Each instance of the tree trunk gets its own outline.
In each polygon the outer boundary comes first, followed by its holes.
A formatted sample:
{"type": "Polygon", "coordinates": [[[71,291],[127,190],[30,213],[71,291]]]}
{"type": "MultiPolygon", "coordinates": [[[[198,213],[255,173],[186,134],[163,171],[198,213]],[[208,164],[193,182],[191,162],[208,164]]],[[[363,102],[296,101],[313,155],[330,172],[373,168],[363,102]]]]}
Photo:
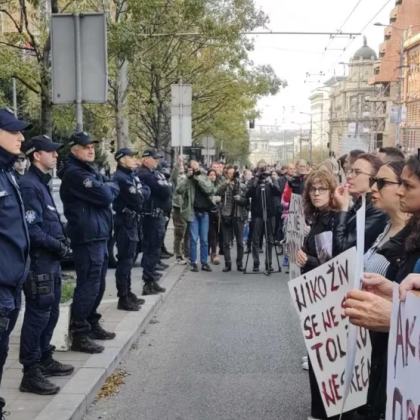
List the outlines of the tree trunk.
{"type": "Polygon", "coordinates": [[[42,132],[47,135],[52,139],[53,132],[52,111],[52,104],[50,92],[50,87],[48,77],[48,75],[44,74],[41,77],[41,112],[42,132]]]}
{"type": "Polygon", "coordinates": [[[128,75],[127,76],[128,66],[128,62],[124,61],[123,63],[119,62],[117,64],[117,68],[119,68],[117,76],[117,89],[115,95],[115,109],[116,127],[117,145],[117,149],[124,147],[132,147],[129,137],[129,127],[127,103],[128,75]]]}

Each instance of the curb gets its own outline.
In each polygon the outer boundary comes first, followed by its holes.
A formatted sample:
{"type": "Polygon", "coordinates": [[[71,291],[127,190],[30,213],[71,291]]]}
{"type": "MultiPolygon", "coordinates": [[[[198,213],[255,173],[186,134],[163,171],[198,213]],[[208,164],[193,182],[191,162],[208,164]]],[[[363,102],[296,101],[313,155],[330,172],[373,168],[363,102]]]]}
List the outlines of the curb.
{"type": "Polygon", "coordinates": [[[162,295],[145,296],[146,302],[139,312],[129,312],[119,323],[115,329],[117,336],[115,340],[104,342],[105,351],[100,354],[90,356],[84,364],[61,390],[39,414],[34,420],[81,420],[101,389],[106,380],[114,371],[155,314],[172,291],[174,287],[185,271],[187,266],[182,266],[174,264],[164,277],[161,282],[166,288],[166,292],[162,295]]]}

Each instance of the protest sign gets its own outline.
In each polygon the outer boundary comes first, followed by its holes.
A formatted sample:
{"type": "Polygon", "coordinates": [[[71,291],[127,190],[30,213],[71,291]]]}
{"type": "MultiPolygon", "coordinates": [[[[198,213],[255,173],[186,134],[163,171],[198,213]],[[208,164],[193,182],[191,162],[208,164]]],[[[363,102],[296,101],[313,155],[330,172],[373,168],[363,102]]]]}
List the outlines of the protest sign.
{"type": "Polygon", "coordinates": [[[393,304],[388,349],[387,394],[386,420],[418,420],[420,417],[420,390],[419,386],[420,370],[420,299],[409,292],[405,302],[400,302],[399,295],[398,284],[394,284],[394,289],[393,304]]]}
{"type": "Polygon", "coordinates": [[[297,265],[297,254],[303,244],[304,238],[305,219],[302,202],[302,197],[296,194],[292,194],[291,199],[287,224],[287,246],[290,268],[290,279],[293,279],[301,275],[301,269],[297,265]]]}
{"type": "MultiPolygon", "coordinates": [[[[349,291],[352,287],[355,273],[356,248],[352,248],[318,268],[288,283],[291,296],[299,316],[306,346],[328,417],[340,414],[343,402],[345,370],[346,364],[347,334],[349,326],[349,320],[344,315],[343,304],[349,291]]],[[[356,355],[349,395],[346,402],[344,412],[360,407],[366,403],[370,369],[371,347],[369,335],[367,329],[358,329],[356,355]]]]}
{"type": "MultiPolygon", "coordinates": [[[[360,290],[364,266],[365,240],[366,212],[366,198],[365,194],[362,198],[362,207],[357,211],[356,222],[357,242],[356,246],[357,252],[355,275],[350,278],[353,283],[352,286],[353,289],[360,290]]],[[[342,410],[346,405],[346,401],[350,392],[352,376],[349,372],[353,372],[356,361],[357,340],[359,328],[351,323],[349,326],[348,333],[346,366],[346,374],[344,380],[344,395],[342,403],[342,410]]]]}

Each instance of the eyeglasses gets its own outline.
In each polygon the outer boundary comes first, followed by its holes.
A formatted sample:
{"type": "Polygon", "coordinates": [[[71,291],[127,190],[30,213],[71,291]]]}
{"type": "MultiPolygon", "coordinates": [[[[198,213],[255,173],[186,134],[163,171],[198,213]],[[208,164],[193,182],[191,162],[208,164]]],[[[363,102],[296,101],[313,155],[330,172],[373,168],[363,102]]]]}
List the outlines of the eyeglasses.
{"type": "Polygon", "coordinates": [[[383,178],[371,178],[370,181],[370,186],[372,189],[373,185],[377,184],[377,187],[379,191],[383,189],[386,185],[390,184],[391,185],[402,185],[400,184],[402,183],[398,182],[389,181],[383,178]]]}
{"type": "Polygon", "coordinates": [[[310,195],[315,195],[318,191],[319,195],[323,195],[330,189],[322,187],[317,188],[315,187],[311,187],[309,190],[310,195]]]}
{"type": "Polygon", "coordinates": [[[372,175],[368,173],[363,172],[356,169],[351,169],[347,174],[348,176],[353,175],[354,179],[355,178],[362,174],[366,175],[370,177],[372,177],[372,175]]]}

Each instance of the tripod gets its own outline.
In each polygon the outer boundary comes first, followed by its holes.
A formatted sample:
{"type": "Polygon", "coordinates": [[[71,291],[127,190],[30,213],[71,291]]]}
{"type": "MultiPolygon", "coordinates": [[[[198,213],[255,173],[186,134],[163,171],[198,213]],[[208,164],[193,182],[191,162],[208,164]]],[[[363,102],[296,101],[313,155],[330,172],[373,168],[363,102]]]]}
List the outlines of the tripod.
{"type": "MultiPolygon", "coordinates": [[[[265,233],[265,262],[266,268],[263,274],[269,276],[275,272],[281,272],[281,268],[278,254],[277,250],[277,246],[274,239],[274,230],[271,222],[268,218],[267,206],[266,189],[266,180],[258,186],[261,190],[261,201],[263,213],[263,225],[265,233]],[[269,232],[270,232],[273,243],[274,253],[275,253],[278,265],[278,271],[271,271],[270,269],[271,267],[269,259],[269,232]],[[270,227],[270,231],[268,229],[270,227]]],[[[255,242],[257,230],[254,225],[251,242],[248,242],[247,251],[247,256],[244,270],[244,274],[257,274],[262,272],[247,273],[247,269],[249,260],[249,256],[251,252],[252,247],[255,242]]]]}

